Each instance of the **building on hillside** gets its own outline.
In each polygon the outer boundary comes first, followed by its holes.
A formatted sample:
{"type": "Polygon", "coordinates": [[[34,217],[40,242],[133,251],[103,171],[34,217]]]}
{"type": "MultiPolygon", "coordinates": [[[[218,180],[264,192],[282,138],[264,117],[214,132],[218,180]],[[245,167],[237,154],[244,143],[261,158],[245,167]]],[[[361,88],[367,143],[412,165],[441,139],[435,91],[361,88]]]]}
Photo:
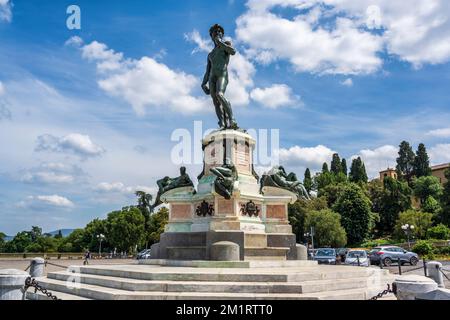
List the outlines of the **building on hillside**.
{"type": "Polygon", "coordinates": [[[397,173],[395,169],[391,168],[387,168],[387,169],[380,172],[380,178],[379,178],[382,183],[383,183],[385,178],[390,177],[394,179],[397,179],[397,173]]]}
{"type": "Polygon", "coordinates": [[[444,164],[433,166],[431,167],[432,173],[432,175],[438,178],[441,184],[443,184],[447,182],[447,180],[445,177],[445,171],[449,169],[450,169],[450,163],[446,163],[448,164],[444,164]]]}
{"type": "MultiPolygon", "coordinates": [[[[431,167],[432,175],[433,176],[437,177],[442,185],[448,181],[445,177],[445,171],[450,168],[450,163],[446,163],[448,164],[442,164],[434,166],[431,167]]],[[[383,182],[385,178],[390,177],[396,179],[398,178],[396,170],[392,168],[386,168],[388,169],[379,172],[379,179],[382,183],[383,182]]]]}

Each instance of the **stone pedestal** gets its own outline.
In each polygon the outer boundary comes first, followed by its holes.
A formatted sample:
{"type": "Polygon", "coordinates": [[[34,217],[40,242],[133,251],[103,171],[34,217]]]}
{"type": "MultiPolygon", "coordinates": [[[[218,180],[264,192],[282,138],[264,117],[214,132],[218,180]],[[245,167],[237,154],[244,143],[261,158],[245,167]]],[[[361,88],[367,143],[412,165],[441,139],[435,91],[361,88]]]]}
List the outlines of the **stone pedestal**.
{"type": "Polygon", "coordinates": [[[19,270],[13,269],[0,269],[0,300],[23,300],[24,296],[24,292],[23,289],[25,285],[25,280],[30,276],[27,272],[19,270]]]}
{"type": "Polygon", "coordinates": [[[34,278],[41,277],[44,275],[45,260],[43,258],[37,257],[33,259],[32,258],[30,269],[30,276],[34,278]]]}
{"type": "Polygon", "coordinates": [[[274,257],[278,258],[284,255],[286,259],[296,259],[297,255],[295,237],[292,233],[292,229],[288,221],[288,204],[294,202],[298,199],[294,193],[278,188],[266,187],[260,190],[259,179],[253,168],[253,151],[255,147],[255,140],[245,132],[234,130],[223,130],[213,132],[204,138],[202,142],[204,153],[204,168],[199,177],[197,191],[190,187],[171,190],[162,195],[161,199],[169,204],[169,221],[162,236],[158,249],[158,255],[151,254],[154,258],[169,259],[194,260],[210,259],[210,253],[211,245],[218,241],[231,241],[239,246],[239,259],[244,260],[248,255],[255,256],[274,257]],[[212,168],[221,167],[229,160],[236,166],[237,175],[232,194],[230,199],[226,199],[217,193],[214,184],[217,177],[210,172],[212,168]]]}
{"type": "Polygon", "coordinates": [[[433,291],[437,289],[438,287],[436,282],[424,276],[416,275],[409,275],[407,276],[401,276],[394,281],[397,288],[397,293],[396,295],[398,300],[415,300],[418,295],[433,291]]]}
{"type": "Polygon", "coordinates": [[[442,272],[440,270],[442,267],[442,263],[435,261],[431,261],[427,263],[428,277],[432,279],[437,283],[439,288],[445,288],[444,279],[442,272]]]}

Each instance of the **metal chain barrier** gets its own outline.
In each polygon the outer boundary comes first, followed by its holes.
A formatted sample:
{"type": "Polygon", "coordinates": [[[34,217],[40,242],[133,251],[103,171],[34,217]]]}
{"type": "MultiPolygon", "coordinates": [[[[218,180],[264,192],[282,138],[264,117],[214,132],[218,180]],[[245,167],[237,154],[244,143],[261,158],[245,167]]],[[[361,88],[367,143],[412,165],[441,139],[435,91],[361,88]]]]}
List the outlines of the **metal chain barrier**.
{"type": "Polygon", "coordinates": [[[444,271],[450,271],[443,268],[440,268],[438,269],[448,281],[450,281],[449,277],[446,275],[444,271]]]}
{"type": "Polygon", "coordinates": [[[391,286],[388,284],[387,283],[387,288],[388,289],[384,290],[375,296],[369,299],[370,300],[377,300],[382,297],[391,293],[393,293],[395,294],[394,284],[393,287],[394,290],[391,290],[391,286]]]}
{"type": "Polygon", "coordinates": [[[44,294],[49,298],[53,300],[60,300],[50,292],[44,288],[42,288],[36,280],[30,277],[28,277],[25,281],[25,285],[24,290],[25,292],[31,287],[35,288],[35,293],[38,291],[42,292],[44,294]]]}
{"type": "Polygon", "coordinates": [[[46,260],[45,263],[45,267],[48,265],[50,265],[66,269],[69,267],[61,265],[60,265],[49,262],[46,260]]]}

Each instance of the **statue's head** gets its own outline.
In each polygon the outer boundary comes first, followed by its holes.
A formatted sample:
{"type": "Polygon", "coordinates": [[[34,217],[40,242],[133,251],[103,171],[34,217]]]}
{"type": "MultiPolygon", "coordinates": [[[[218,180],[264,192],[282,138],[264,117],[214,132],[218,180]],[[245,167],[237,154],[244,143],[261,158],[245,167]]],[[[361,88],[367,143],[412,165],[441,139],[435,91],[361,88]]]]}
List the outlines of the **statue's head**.
{"type": "Polygon", "coordinates": [[[185,175],[186,173],[186,167],[182,166],[180,169],[180,173],[181,175],[185,175]]]}
{"type": "Polygon", "coordinates": [[[224,34],[224,28],[218,24],[216,24],[212,26],[209,31],[211,38],[214,40],[216,36],[219,36],[219,38],[223,38],[224,34]]]}

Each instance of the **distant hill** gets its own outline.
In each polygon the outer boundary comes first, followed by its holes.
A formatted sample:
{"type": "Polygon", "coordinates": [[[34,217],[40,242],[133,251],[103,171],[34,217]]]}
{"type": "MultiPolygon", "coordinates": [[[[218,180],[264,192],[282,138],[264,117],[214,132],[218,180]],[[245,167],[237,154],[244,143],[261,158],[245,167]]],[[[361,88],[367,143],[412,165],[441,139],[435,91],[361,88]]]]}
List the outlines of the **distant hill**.
{"type": "MultiPolygon", "coordinates": [[[[72,233],[75,229],[60,229],[63,237],[66,237],[72,233]]],[[[45,234],[51,234],[49,235],[54,236],[58,234],[59,232],[59,230],[57,230],[55,231],[50,232],[46,233],[42,233],[45,234]]],[[[8,235],[4,237],[5,242],[6,241],[10,241],[13,240],[14,236],[8,236],[8,235]]]]}
{"type": "MultiPolygon", "coordinates": [[[[75,229],[60,229],[63,237],[66,237],[72,233],[75,229]]],[[[51,235],[53,236],[57,235],[59,232],[59,230],[55,230],[57,231],[48,232],[46,233],[51,235]]]]}

